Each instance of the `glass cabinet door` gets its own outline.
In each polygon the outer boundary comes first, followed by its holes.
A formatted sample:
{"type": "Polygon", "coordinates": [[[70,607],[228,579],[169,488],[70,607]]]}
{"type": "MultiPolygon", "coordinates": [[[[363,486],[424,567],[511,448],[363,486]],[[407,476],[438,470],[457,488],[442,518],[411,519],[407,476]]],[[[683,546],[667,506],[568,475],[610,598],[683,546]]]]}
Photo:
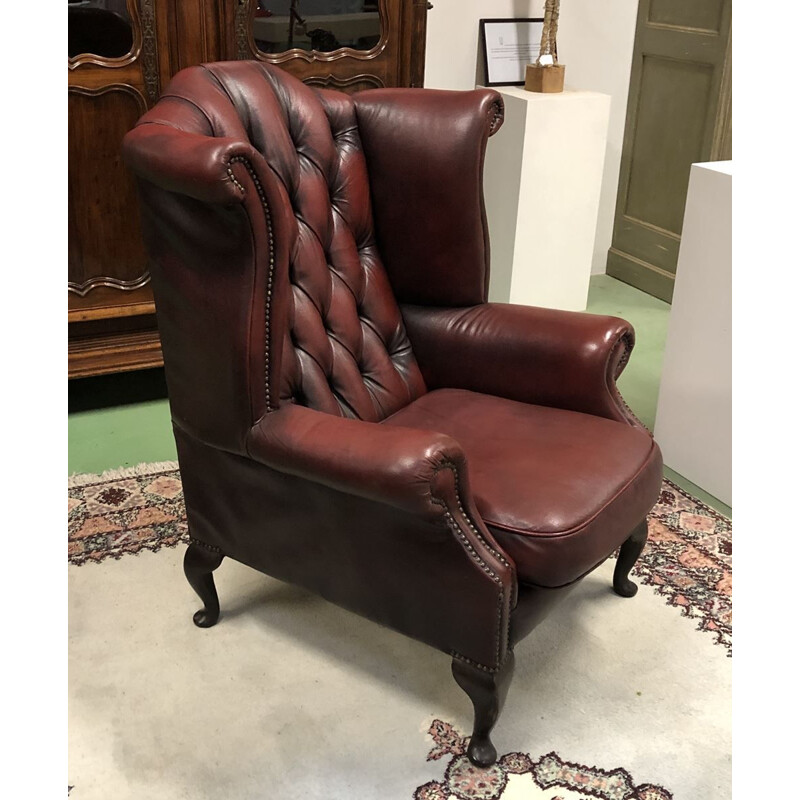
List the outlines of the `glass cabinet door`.
{"type": "Polygon", "coordinates": [[[115,59],[127,57],[132,52],[134,41],[134,26],[127,0],[77,0],[68,3],[68,57],[73,59],[81,55],[92,55],[102,58],[115,59]]]}
{"type": "Polygon", "coordinates": [[[369,51],[378,45],[381,37],[381,19],[377,2],[361,0],[259,0],[252,20],[254,41],[259,51],[266,54],[275,54],[294,49],[322,52],[331,52],[344,47],[360,51],[369,51]]]}

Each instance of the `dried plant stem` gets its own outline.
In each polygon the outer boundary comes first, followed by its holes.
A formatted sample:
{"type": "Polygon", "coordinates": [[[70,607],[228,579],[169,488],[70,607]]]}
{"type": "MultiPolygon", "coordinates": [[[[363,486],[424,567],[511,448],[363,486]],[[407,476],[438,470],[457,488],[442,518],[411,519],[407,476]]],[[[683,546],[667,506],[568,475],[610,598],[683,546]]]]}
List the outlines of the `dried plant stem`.
{"type": "Polygon", "coordinates": [[[542,33],[538,63],[543,55],[552,55],[554,64],[558,63],[556,38],[560,8],[560,0],[546,0],[545,7],[543,29],[542,33]]]}

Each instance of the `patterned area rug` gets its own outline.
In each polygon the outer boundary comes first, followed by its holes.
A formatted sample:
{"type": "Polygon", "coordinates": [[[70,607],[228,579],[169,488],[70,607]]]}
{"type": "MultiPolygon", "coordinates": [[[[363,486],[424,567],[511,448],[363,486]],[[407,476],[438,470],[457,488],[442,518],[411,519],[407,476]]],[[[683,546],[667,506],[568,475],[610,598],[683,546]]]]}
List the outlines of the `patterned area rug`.
{"type": "Polygon", "coordinates": [[[182,541],[188,543],[188,530],[179,471],[176,462],[163,462],[107,472],[102,475],[78,475],[69,479],[69,494],[68,553],[70,563],[79,565],[111,558],[118,559],[127,554],[135,554],[143,550],[157,551],[163,547],[173,547],[182,541]]]}
{"type": "MultiPolygon", "coordinates": [[[[634,571],[638,578],[707,635],[731,654],[731,522],[665,479],[660,498],[649,519],[649,542],[634,571]]],[[[175,463],[166,462],[96,475],[75,476],[69,480],[69,562],[79,566],[146,551],[157,551],[189,540],[179,472],[175,463]]],[[[447,722],[434,718],[427,733],[434,740],[427,761],[443,760],[443,776],[417,787],[412,800],[581,800],[672,800],[673,794],[666,788],[648,783],[638,784],[628,770],[613,765],[591,766],[566,761],[554,751],[537,757],[516,751],[501,756],[495,766],[485,770],[474,767],[465,756],[468,739],[447,722]]],[[[80,798],[80,784],[69,792],[80,798]]]]}
{"type": "Polygon", "coordinates": [[[633,571],[644,584],[652,586],[671,606],[679,608],[684,616],[696,620],[698,629],[713,634],[717,644],[724,646],[730,657],[732,650],[732,524],[730,520],[665,479],[659,500],[648,519],[648,542],[642,556],[633,571]]]}
{"type": "MultiPolygon", "coordinates": [[[[696,621],[697,628],[710,634],[731,654],[732,622],[731,594],[732,532],[731,521],[665,479],[659,501],[650,514],[648,543],[633,572],[686,617],[696,621]]],[[[142,550],[154,551],[189,541],[179,472],[174,461],[97,474],[76,476],[69,480],[69,561],[75,566],[136,553],[142,550]]]]}
{"type": "Polygon", "coordinates": [[[563,761],[554,751],[535,760],[525,753],[511,753],[501,756],[495,765],[487,769],[480,769],[471,764],[466,755],[469,738],[460,735],[450,724],[437,719],[432,722],[429,732],[435,743],[427,757],[428,761],[451,755],[442,780],[426,783],[415,791],[413,800],[493,800],[518,798],[528,800],[650,800],[673,800],[673,795],[665,789],[651,784],[636,785],[631,775],[621,767],[610,771],[563,761]]]}

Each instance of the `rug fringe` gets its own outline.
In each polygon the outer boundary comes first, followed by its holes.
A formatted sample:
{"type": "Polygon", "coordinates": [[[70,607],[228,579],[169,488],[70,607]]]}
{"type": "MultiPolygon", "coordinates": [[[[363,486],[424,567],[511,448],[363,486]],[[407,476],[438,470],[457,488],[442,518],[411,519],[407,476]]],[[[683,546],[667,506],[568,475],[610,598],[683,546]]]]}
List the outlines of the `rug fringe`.
{"type": "Polygon", "coordinates": [[[160,472],[173,471],[178,469],[178,461],[165,461],[163,462],[141,463],[131,467],[106,470],[101,474],[84,473],[71,475],[68,479],[68,488],[72,488],[89,485],[100,482],[152,474],[160,472]]]}

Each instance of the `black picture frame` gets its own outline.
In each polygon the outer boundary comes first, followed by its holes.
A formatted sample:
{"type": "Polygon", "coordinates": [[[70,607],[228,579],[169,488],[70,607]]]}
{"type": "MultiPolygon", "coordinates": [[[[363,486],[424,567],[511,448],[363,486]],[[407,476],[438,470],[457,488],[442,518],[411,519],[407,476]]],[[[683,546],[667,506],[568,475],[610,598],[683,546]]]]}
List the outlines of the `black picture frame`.
{"type": "MultiPolygon", "coordinates": [[[[489,49],[487,45],[487,34],[492,25],[530,24],[533,32],[538,25],[538,32],[536,32],[536,41],[540,42],[544,18],[484,18],[479,20],[479,40],[482,52],[484,86],[488,87],[497,86],[524,86],[524,64],[522,68],[522,75],[520,80],[492,80],[492,71],[490,71],[489,49]]],[[[525,64],[533,62],[527,60],[525,64]]],[[[495,73],[494,77],[498,77],[495,73]]]]}

